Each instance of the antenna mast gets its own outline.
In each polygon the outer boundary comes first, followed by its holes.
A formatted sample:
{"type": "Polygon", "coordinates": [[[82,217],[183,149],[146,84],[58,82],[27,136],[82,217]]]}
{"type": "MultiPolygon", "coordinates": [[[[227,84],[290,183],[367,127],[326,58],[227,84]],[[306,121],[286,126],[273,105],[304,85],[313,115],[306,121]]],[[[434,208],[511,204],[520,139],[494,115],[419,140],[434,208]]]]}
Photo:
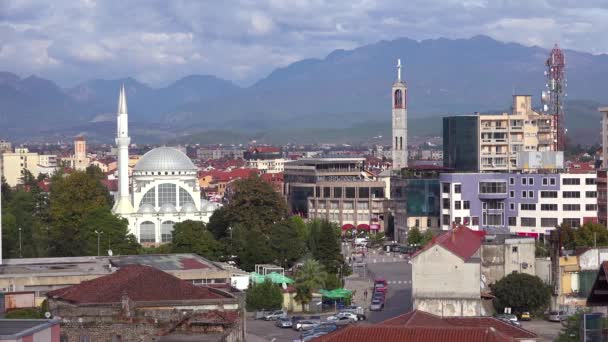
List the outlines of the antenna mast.
{"type": "Polygon", "coordinates": [[[566,86],[565,71],[565,56],[556,43],[546,62],[546,69],[545,73],[547,84],[546,82],[547,91],[542,95],[543,103],[543,108],[547,115],[553,115],[552,125],[553,130],[557,135],[553,143],[553,151],[564,151],[566,142],[565,139],[564,101],[566,95],[565,90],[566,86]]]}

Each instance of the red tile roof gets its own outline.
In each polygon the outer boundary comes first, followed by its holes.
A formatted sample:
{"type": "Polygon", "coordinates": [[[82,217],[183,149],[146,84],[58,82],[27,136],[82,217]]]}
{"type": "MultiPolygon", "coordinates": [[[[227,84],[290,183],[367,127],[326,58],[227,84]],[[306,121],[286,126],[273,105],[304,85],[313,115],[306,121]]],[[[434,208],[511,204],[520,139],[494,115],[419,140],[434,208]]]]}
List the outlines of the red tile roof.
{"type": "Polygon", "coordinates": [[[234,298],[229,293],[204,287],[196,286],[167,273],[152,267],[141,265],[128,265],[109,275],[101,277],[75,285],[46,293],[48,297],[65,301],[76,304],[103,304],[120,303],[123,295],[126,294],[132,300],[136,302],[141,301],[199,300],[204,299],[215,299],[234,298]]]}
{"type": "Polygon", "coordinates": [[[489,328],[459,328],[453,327],[449,328],[439,327],[419,327],[409,328],[390,326],[350,326],[332,333],[320,337],[314,340],[320,342],[369,342],[373,341],[390,342],[443,342],[447,341],[452,342],[494,342],[511,341],[511,339],[489,328]]]}
{"type": "Polygon", "coordinates": [[[480,341],[487,342],[510,341],[517,339],[534,339],[539,338],[536,334],[491,317],[441,317],[421,311],[416,310],[384,321],[372,326],[351,326],[320,338],[316,341],[327,342],[348,342],[379,341],[387,342],[398,341],[448,341],[452,342],[467,341],[480,341]]]}
{"type": "Polygon", "coordinates": [[[455,254],[466,261],[476,253],[481,246],[482,241],[486,233],[482,231],[474,231],[467,227],[461,225],[442,234],[436,237],[411,257],[415,257],[425,251],[436,245],[439,245],[455,254]]]}
{"type": "Polygon", "coordinates": [[[265,153],[277,153],[281,152],[281,149],[277,147],[267,146],[256,146],[258,147],[253,147],[249,149],[250,152],[265,153]]]}

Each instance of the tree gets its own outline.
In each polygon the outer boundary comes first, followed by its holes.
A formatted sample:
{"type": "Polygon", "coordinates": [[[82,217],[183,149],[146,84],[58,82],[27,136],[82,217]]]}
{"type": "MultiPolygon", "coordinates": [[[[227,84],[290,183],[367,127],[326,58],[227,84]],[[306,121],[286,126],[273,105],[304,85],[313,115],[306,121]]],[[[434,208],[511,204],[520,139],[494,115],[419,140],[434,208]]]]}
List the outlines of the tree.
{"type": "Polygon", "coordinates": [[[389,214],[388,219],[388,223],[385,231],[385,235],[391,240],[395,240],[395,238],[394,231],[395,231],[394,227],[395,227],[394,221],[394,216],[393,214],[389,214]]]}
{"type": "Polygon", "coordinates": [[[333,274],[327,274],[324,283],[324,288],[327,290],[331,290],[339,288],[341,288],[343,285],[341,280],[337,275],[333,274]]]}
{"type": "Polygon", "coordinates": [[[98,234],[94,231],[102,232],[99,236],[100,246],[111,248],[118,253],[135,253],[139,247],[134,238],[128,235],[128,226],[127,221],[111,213],[111,196],[94,172],[75,171],[67,175],[60,173],[56,174],[52,180],[49,202],[49,229],[48,233],[50,244],[49,251],[52,256],[66,256],[97,255],[98,234]]]}
{"type": "Polygon", "coordinates": [[[305,221],[299,216],[291,216],[289,219],[293,225],[294,229],[297,233],[298,238],[300,241],[307,242],[310,234],[309,228],[305,221]]]}
{"type": "Polygon", "coordinates": [[[562,240],[562,245],[565,249],[569,250],[573,250],[576,248],[575,235],[575,231],[570,226],[566,224],[562,224],[559,228],[558,226],[560,237],[561,242],[562,240]]]}
{"type": "Polygon", "coordinates": [[[589,310],[584,310],[573,315],[569,316],[565,322],[562,322],[562,329],[559,334],[556,340],[558,342],[577,342],[582,340],[580,334],[581,330],[581,326],[583,322],[583,316],[585,313],[589,313],[589,310]]]}
{"type": "Polygon", "coordinates": [[[275,310],[281,308],[283,303],[283,296],[281,288],[277,284],[273,284],[268,278],[263,283],[255,284],[248,289],[246,296],[246,306],[248,311],[265,310],[275,310]]]}
{"type": "Polygon", "coordinates": [[[418,228],[414,227],[415,228],[410,228],[407,235],[407,241],[408,245],[412,246],[415,245],[422,246],[423,236],[422,234],[418,228]]]}
{"type": "Polygon", "coordinates": [[[205,223],[198,221],[187,220],[187,221],[176,223],[173,228],[171,246],[170,250],[174,253],[195,253],[211,260],[217,260],[221,253],[221,249],[220,244],[206,228],[205,223]]]}
{"type": "Polygon", "coordinates": [[[298,231],[295,222],[291,220],[285,220],[272,226],[270,232],[270,245],[275,257],[275,260],[277,264],[287,268],[303,256],[305,249],[304,241],[298,231]]]}
{"type": "Polygon", "coordinates": [[[503,312],[505,307],[511,307],[515,313],[519,313],[527,311],[538,313],[545,309],[549,303],[551,292],[550,287],[544,283],[539,277],[523,273],[512,273],[503,278],[491,286],[492,293],[495,297],[494,302],[494,306],[498,312],[503,312]]]}
{"type": "Polygon", "coordinates": [[[308,304],[312,298],[312,293],[324,287],[327,278],[327,274],[324,270],[322,265],[317,261],[313,259],[307,259],[296,273],[295,280],[296,295],[295,299],[302,304],[308,304]]]}
{"type": "Polygon", "coordinates": [[[242,269],[248,271],[253,271],[256,264],[267,264],[275,261],[275,256],[270,244],[269,238],[267,236],[257,229],[246,229],[241,226],[237,226],[233,231],[233,236],[234,250],[239,260],[239,264],[242,269]]]}
{"type": "Polygon", "coordinates": [[[320,263],[323,266],[324,270],[330,273],[337,274],[344,264],[344,258],[341,252],[340,241],[339,237],[340,233],[339,228],[335,224],[328,221],[322,221],[320,227],[317,250],[314,256],[320,263]]]}
{"type": "Polygon", "coordinates": [[[608,230],[603,225],[594,223],[587,223],[575,230],[575,246],[580,247],[608,246],[608,230]]]}

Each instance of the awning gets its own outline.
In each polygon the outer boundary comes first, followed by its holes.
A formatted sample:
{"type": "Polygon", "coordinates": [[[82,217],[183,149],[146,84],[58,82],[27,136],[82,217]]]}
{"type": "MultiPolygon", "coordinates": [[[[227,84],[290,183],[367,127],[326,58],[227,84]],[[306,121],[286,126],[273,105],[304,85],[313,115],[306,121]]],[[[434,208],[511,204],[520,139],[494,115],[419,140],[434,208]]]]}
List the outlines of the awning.
{"type": "Polygon", "coordinates": [[[342,227],[342,229],[343,231],[353,229],[356,227],[352,224],[345,224],[342,227]]]}
{"type": "Polygon", "coordinates": [[[370,226],[367,224],[359,224],[357,227],[358,230],[364,230],[368,231],[370,230],[370,226]]]}
{"type": "Polygon", "coordinates": [[[518,232],[517,234],[518,236],[527,237],[531,237],[538,238],[539,234],[540,233],[528,232],[518,232]]]}
{"type": "Polygon", "coordinates": [[[352,291],[342,288],[338,288],[340,289],[335,289],[330,291],[322,289],[317,292],[321,294],[322,294],[323,297],[330,299],[335,299],[350,298],[352,295],[352,291]]]}
{"type": "Polygon", "coordinates": [[[378,224],[371,224],[370,227],[371,230],[378,230],[380,229],[380,225],[378,224]]]}

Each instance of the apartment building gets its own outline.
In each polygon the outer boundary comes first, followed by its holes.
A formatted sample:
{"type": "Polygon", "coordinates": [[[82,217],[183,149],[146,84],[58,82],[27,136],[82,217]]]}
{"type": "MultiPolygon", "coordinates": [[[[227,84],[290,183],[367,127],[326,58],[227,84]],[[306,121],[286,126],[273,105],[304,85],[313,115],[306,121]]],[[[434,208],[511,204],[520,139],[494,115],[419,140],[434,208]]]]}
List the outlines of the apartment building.
{"type": "Polygon", "coordinates": [[[460,171],[499,172],[506,172],[519,170],[518,161],[521,152],[553,152],[557,135],[552,116],[532,111],[532,97],[528,95],[513,95],[513,101],[512,112],[499,114],[481,114],[451,117],[444,118],[444,166],[460,171]]]}
{"type": "Polygon", "coordinates": [[[259,170],[260,174],[273,173],[280,173],[284,171],[285,163],[289,162],[289,160],[284,159],[280,148],[267,146],[261,146],[259,147],[253,147],[244,152],[244,158],[246,161],[246,167],[259,170]]]}
{"type": "Polygon", "coordinates": [[[312,218],[326,219],[339,225],[345,230],[356,228],[374,231],[383,231],[388,211],[388,201],[386,197],[387,183],[377,178],[365,171],[365,158],[311,158],[302,159],[285,164],[284,179],[284,194],[293,213],[312,218]]]}
{"type": "Polygon", "coordinates": [[[544,173],[530,174],[502,173],[453,173],[440,175],[441,193],[441,228],[447,231],[452,223],[460,223],[477,230],[485,230],[491,233],[516,233],[523,236],[537,236],[541,234],[549,234],[550,230],[563,223],[576,227],[588,222],[598,222],[596,174],[592,173],[544,173]]]}
{"type": "Polygon", "coordinates": [[[8,185],[12,187],[16,186],[21,183],[24,169],[30,171],[34,176],[38,176],[38,171],[39,157],[38,153],[31,152],[26,148],[16,148],[14,152],[7,152],[3,153],[2,173],[8,185]]]}

